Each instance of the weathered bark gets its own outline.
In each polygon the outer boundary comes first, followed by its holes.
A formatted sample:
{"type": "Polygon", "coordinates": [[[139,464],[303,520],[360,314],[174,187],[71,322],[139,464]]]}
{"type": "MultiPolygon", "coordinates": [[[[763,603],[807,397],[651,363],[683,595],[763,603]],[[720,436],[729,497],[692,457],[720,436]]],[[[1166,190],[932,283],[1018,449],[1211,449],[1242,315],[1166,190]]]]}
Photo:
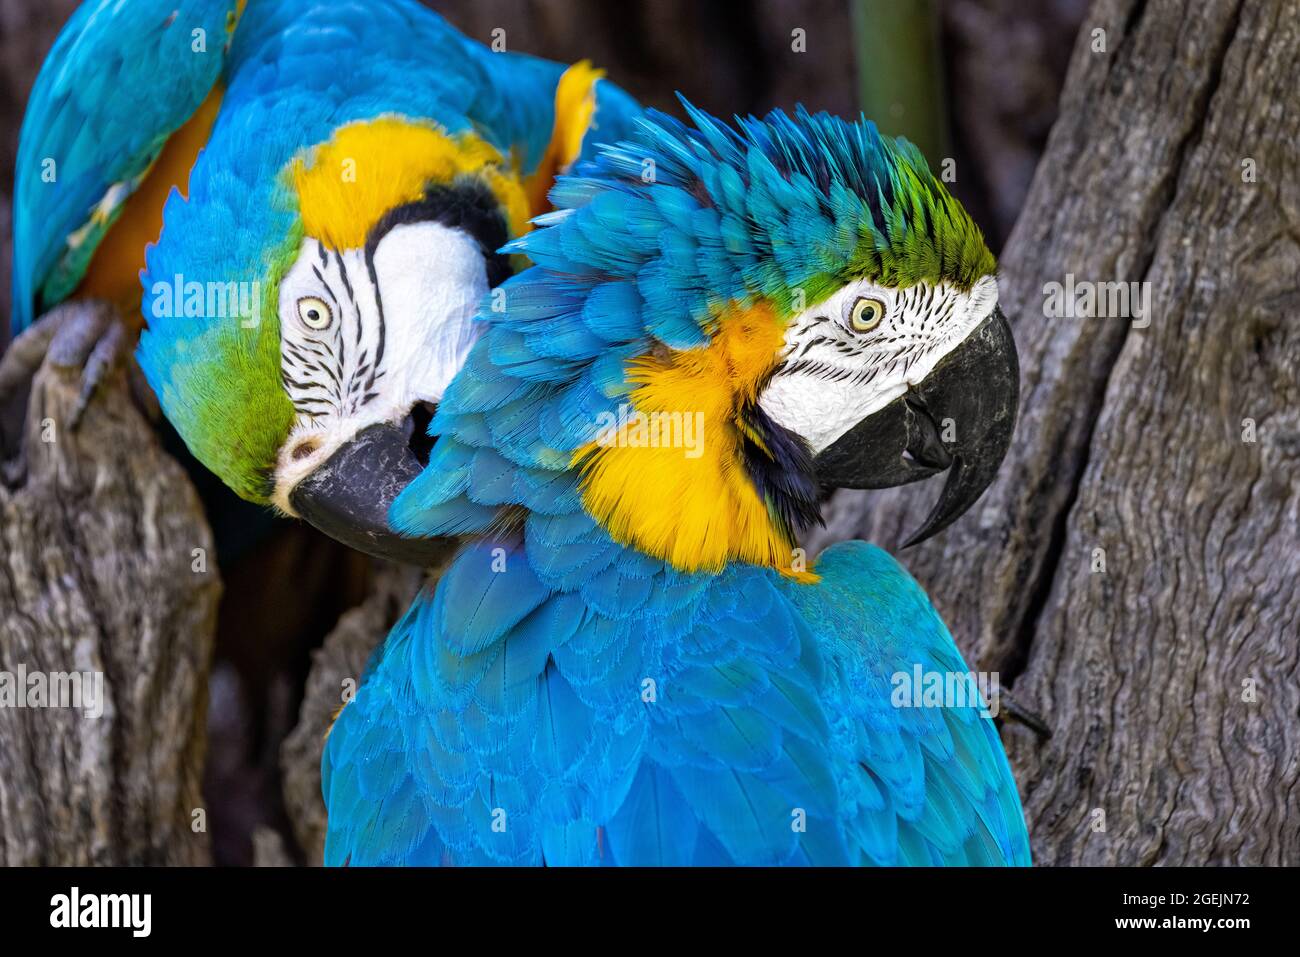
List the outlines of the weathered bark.
{"type": "MultiPolygon", "coordinates": [[[[1046,864],[1300,864],[1300,647],[1300,551],[1297,547],[1300,441],[1300,290],[1300,111],[1300,5],[1293,0],[1101,0],[1083,26],[1074,52],[1059,116],[1024,209],[1001,260],[1004,310],[1013,318],[1022,358],[1022,410],[1015,443],[996,483],[969,515],[938,539],[903,555],[974,662],[1013,681],[1016,700],[1046,717],[1056,733],[1046,741],[1017,726],[1005,735],[1027,808],[1036,861],[1046,864]],[[1150,283],[1151,325],[1120,318],[1051,318],[1045,306],[1045,283],[1065,281],[1068,273],[1077,281],[1150,283]],[[1105,30],[1105,52],[1093,52],[1094,28],[1105,30]]],[[[911,489],[838,501],[833,537],[852,532],[892,548],[921,520],[935,491],[911,489]]]]}
{"type": "MultiPolygon", "coordinates": [[[[200,864],[210,857],[200,793],[208,671],[220,582],[201,505],[182,469],[161,451],[152,428],[134,406],[119,374],[90,405],[77,431],[65,427],[80,386],[78,371],[56,368],[47,360],[34,381],[26,423],[27,475],[17,489],[0,486],[0,669],[13,681],[21,667],[29,675],[76,671],[102,675],[102,716],[94,717],[89,698],[80,699],[84,708],[0,706],[0,864],[200,864]]],[[[26,703],[28,687],[16,689],[26,703]]]]}

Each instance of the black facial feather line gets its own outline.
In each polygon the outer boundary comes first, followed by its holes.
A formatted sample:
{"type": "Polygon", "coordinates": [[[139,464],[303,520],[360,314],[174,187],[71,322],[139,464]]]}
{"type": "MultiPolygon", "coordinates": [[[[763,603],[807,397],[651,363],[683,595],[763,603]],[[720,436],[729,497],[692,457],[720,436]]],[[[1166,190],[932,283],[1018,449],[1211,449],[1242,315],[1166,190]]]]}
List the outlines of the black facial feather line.
{"type": "Polygon", "coordinates": [[[742,447],[744,466],[757,491],[766,503],[770,514],[783,536],[793,541],[794,531],[825,524],[820,509],[820,488],[814,472],[812,451],[804,439],[773,421],[757,402],[748,402],[740,410],[738,418],[743,438],[742,447]]]}

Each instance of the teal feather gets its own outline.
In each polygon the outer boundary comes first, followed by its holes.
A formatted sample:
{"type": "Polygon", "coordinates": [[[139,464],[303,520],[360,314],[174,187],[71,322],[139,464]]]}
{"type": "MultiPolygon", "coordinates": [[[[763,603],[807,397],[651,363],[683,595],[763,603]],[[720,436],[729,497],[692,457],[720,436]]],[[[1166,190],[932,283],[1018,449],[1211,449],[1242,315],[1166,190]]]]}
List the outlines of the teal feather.
{"type": "MultiPolygon", "coordinates": [[[[224,39],[227,16],[235,10],[235,0],[172,0],[123,4],[112,0],[90,0],[77,9],[46,58],[31,93],[19,137],[13,204],[14,250],[11,324],[15,334],[73,291],[89,263],[90,258],[115,216],[72,245],[68,238],[89,224],[91,211],[116,184],[124,201],[162,150],[168,136],[190,119],[216,83],[225,65],[224,39]],[[194,29],[211,38],[211,52],[195,56],[190,49],[194,29]]],[[[234,222],[218,224],[225,234],[234,234],[234,222]]]]}

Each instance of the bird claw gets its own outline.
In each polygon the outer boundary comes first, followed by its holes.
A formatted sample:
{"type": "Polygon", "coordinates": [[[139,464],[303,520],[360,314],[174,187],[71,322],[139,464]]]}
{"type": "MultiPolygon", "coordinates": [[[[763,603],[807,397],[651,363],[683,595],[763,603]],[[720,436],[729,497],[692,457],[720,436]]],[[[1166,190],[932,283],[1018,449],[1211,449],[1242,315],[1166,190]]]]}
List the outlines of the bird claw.
{"type": "Polygon", "coordinates": [[[1032,731],[1041,739],[1051,738],[1053,733],[1051,727],[1042,716],[1020,704],[1006,689],[1002,687],[999,691],[999,702],[1001,710],[1007,719],[1023,725],[1032,731]]]}
{"type": "MultiPolygon", "coordinates": [[[[80,340],[74,344],[79,348],[89,344],[91,348],[83,360],[81,386],[77,400],[68,422],[69,429],[76,431],[91,399],[105,379],[127,352],[128,330],[122,321],[112,318],[105,323],[101,322],[95,327],[93,340],[80,340]]],[[[67,335],[71,326],[65,326],[61,333],[67,335]]],[[[61,336],[56,336],[56,344],[61,336]]]]}
{"type": "Polygon", "coordinates": [[[47,355],[50,365],[73,372],[80,371],[81,382],[77,400],[67,423],[69,430],[76,431],[92,398],[123,356],[129,339],[127,327],[111,307],[103,303],[93,303],[87,308],[74,309],[62,318],[51,339],[47,355]]]}
{"type": "MultiPolygon", "coordinates": [[[[19,394],[26,392],[42,363],[48,359],[50,366],[80,374],[80,390],[66,427],[76,432],[98,389],[130,354],[135,338],[132,327],[111,304],[99,301],[74,301],[61,304],[18,336],[0,359],[0,406],[6,405],[19,394]]],[[[131,391],[136,402],[152,420],[158,417],[157,401],[133,359],[128,363],[131,391]]]]}
{"type": "Polygon", "coordinates": [[[56,309],[18,335],[0,357],[0,405],[7,404],[13,397],[26,389],[49,351],[53,337],[69,314],[61,309],[56,309]]]}

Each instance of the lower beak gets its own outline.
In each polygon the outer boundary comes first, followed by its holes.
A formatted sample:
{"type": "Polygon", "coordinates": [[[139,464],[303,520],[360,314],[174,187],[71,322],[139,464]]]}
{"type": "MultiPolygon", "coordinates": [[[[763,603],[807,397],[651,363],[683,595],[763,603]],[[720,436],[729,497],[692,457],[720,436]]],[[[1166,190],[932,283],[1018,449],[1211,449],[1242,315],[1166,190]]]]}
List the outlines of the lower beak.
{"type": "Polygon", "coordinates": [[[826,487],[885,488],[912,483],[948,470],[944,490],[921,528],[904,544],[906,548],[937,534],[970,508],[990,485],[1011,443],[1018,406],[1019,386],[1018,358],[1010,328],[1000,309],[996,310],[956,349],[937,364],[925,380],[888,405],[864,419],[815,457],[814,464],[819,481],[826,487]]]}
{"type": "Polygon", "coordinates": [[[444,538],[408,538],[394,531],[388,521],[389,507],[406,486],[418,476],[423,467],[409,446],[408,436],[398,425],[377,424],[365,428],[298,484],[288,498],[299,516],[335,540],[377,558],[428,567],[440,564],[455,546],[452,540],[444,538]]]}

